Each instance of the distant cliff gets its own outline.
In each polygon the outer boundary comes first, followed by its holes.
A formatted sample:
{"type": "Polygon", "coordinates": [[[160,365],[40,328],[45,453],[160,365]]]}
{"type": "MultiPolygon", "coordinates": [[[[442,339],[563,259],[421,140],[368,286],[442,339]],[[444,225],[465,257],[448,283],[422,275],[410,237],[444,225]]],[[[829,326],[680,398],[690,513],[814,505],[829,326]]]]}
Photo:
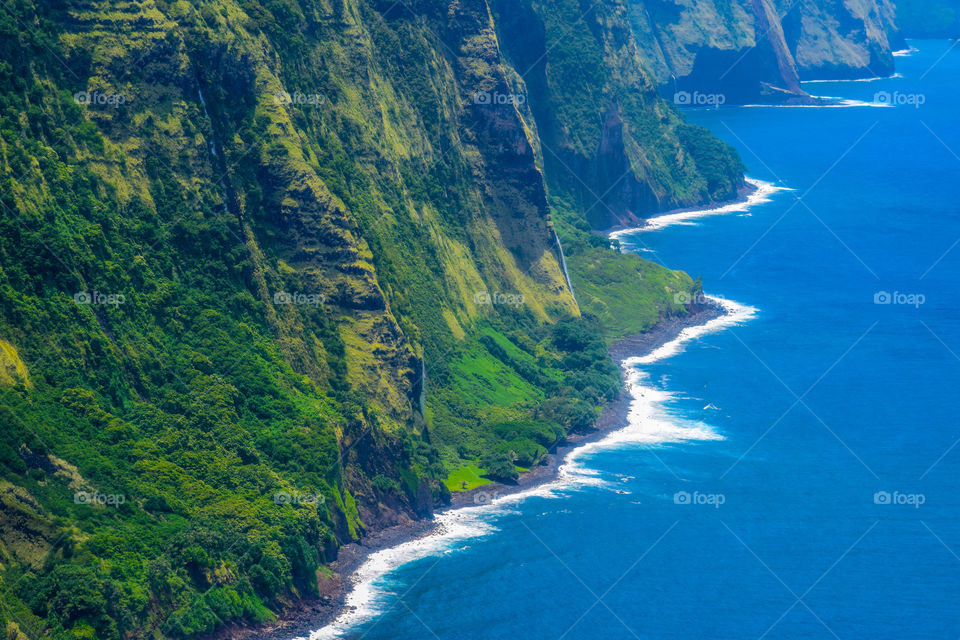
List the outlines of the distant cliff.
{"type": "Polygon", "coordinates": [[[893,74],[893,51],[903,44],[894,22],[893,4],[888,0],[864,0],[812,2],[794,2],[766,0],[628,0],[630,21],[640,47],[644,64],[667,94],[678,93],[692,104],[709,105],[710,96],[719,95],[724,103],[801,101],[804,95],[799,83],[807,79],[873,77],[893,74]]]}

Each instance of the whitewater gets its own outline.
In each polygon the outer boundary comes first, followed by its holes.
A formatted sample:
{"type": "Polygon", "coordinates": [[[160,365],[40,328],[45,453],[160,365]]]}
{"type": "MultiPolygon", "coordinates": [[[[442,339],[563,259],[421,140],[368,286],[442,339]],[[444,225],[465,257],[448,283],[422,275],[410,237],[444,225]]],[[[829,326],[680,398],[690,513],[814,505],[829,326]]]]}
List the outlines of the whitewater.
{"type": "MultiPolygon", "coordinates": [[[[514,506],[530,497],[557,498],[579,487],[604,485],[608,482],[587,465],[585,459],[599,451],[632,445],[651,446],[689,441],[722,440],[723,436],[708,424],[674,415],[666,407],[675,395],[652,385],[643,367],[669,358],[683,351],[686,345],[699,338],[743,323],[755,316],[757,309],[727,299],[705,296],[708,301],[722,309],[722,314],[701,324],[684,328],[676,337],[644,355],[629,357],[621,361],[631,399],[626,425],[605,435],[602,439],[581,445],[568,452],[558,469],[555,479],[523,491],[493,497],[484,504],[447,510],[434,515],[435,527],[429,534],[372,553],[351,577],[352,588],[347,596],[343,612],[331,623],[309,634],[309,640],[323,640],[336,637],[391,610],[400,599],[393,597],[383,577],[405,564],[428,557],[456,552],[463,542],[496,533],[495,518],[513,511],[514,506]]],[[[697,218],[748,211],[752,206],[770,201],[772,194],[790,189],[747,177],[747,182],[756,189],[743,201],[712,208],[667,214],[650,218],[646,227],[612,232],[609,237],[620,237],[626,234],[655,230],[678,224],[690,224],[697,218]]]]}

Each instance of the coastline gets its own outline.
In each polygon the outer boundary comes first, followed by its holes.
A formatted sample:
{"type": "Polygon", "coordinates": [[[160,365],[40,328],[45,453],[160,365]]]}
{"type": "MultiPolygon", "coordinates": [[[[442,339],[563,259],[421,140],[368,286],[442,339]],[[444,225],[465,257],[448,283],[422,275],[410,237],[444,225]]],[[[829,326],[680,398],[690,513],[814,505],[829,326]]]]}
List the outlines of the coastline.
{"type": "MultiPolygon", "coordinates": [[[[371,614],[365,609],[375,591],[371,583],[382,574],[406,561],[443,551],[443,546],[432,546],[436,541],[472,537],[486,532],[477,527],[471,513],[534,494],[548,495],[552,487],[570,483],[588,483],[593,479],[572,472],[572,454],[585,452],[608,438],[615,440],[637,438],[632,422],[650,420],[649,405],[637,396],[643,394],[642,377],[631,367],[660,359],[674,352],[679,343],[752,316],[754,309],[729,301],[705,296],[688,307],[690,313],[684,316],[664,318],[647,331],[615,342],[608,348],[611,358],[625,370],[621,395],[604,407],[592,431],[569,435],[550,450],[544,460],[511,484],[493,482],[467,491],[453,493],[450,504],[435,510],[431,518],[418,519],[369,533],[360,541],[341,546],[336,561],[327,564],[331,574],[319,581],[320,596],[287,602],[275,621],[254,625],[230,625],[208,636],[204,640],[317,640],[338,636],[338,631],[371,614]]],[[[735,200],[699,208],[677,209],[649,218],[645,226],[637,228],[613,228],[601,233],[613,239],[625,234],[650,231],[677,224],[694,224],[697,218],[749,211],[754,205],[769,202],[775,193],[792,189],[748,177],[735,200]]],[[[640,434],[639,443],[652,436],[655,441],[666,442],[711,436],[660,431],[654,434],[640,434]]]]}
{"type": "MultiPolygon", "coordinates": [[[[450,505],[436,511],[442,513],[463,507],[488,503],[492,494],[502,497],[522,492],[558,479],[561,465],[570,452],[587,444],[598,442],[614,431],[624,428],[634,399],[629,390],[626,377],[620,395],[605,406],[593,429],[586,433],[569,435],[554,447],[543,462],[520,477],[516,483],[506,484],[496,482],[452,495],[450,505]]],[[[684,329],[702,325],[726,313],[722,306],[708,301],[704,304],[691,305],[691,314],[662,320],[645,333],[629,337],[612,344],[608,350],[612,358],[618,365],[629,358],[646,355],[677,338],[684,329]]]]}
{"type": "Polygon", "coordinates": [[[615,225],[604,230],[595,230],[594,233],[613,239],[619,239],[619,236],[624,234],[652,230],[648,223],[652,218],[683,213],[708,211],[727,206],[741,205],[747,203],[757,190],[759,181],[748,177],[744,177],[744,184],[738,188],[736,196],[732,199],[692,206],[676,208],[652,215],[645,220],[644,226],[636,227],[630,227],[623,225],[615,225]]]}
{"type": "MultiPolygon", "coordinates": [[[[676,344],[714,330],[714,324],[734,323],[752,315],[753,309],[729,301],[706,297],[688,306],[690,313],[684,316],[663,318],[646,332],[617,341],[609,347],[609,354],[625,373],[620,395],[604,407],[592,431],[569,435],[549,451],[546,459],[509,485],[495,482],[452,495],[450,504],[434,511],[432,518],[417,519],[370,533],[360,541],[339,548],[337,559],[327,565],[332,573],[319,581],[320,596],[287,603],[275,621],[254,625],[229,625],[204,640],[316,640],[337,636],[337,627],[341,629],[370,613],[362,611],[371,599],[372,582],[388,570],[414,558],[441,551],[443,547],[429,548],[432,539],[471,537],[481,533],[471,521],[468,513],[538,492],[549,494],[551,486],[562,484],[575,474],[569,472],[571,453],[583,452],[618,433],[630,439],[631,419],[642,421],[649,417],[635,393],[642,385],[632,366],[663,357],[654,354],[663,349],[675,350],[676,344]],[[693,332],[684,339],[684,331],[693,332]]],[[[613,239],[625,234],[655,230],[676,224],[693,224],[696,218],[748,211],[756,204],[768,202],[776,192],[791,189],[748,177],[735,200],[699,208],[677,209],[649,218],[646,226],[637,228],[613,228],[602,233],[613,239]]],[[[671,441],[682,440],[688,437],[677,433],[659,433],[656,437],[671,441]]],[[[590,481],[577,475],[576,482],[590,481]]]]}
{"type": "MultiPolygon", "coordinates": [[[[276,621],[250,626],[231,625],[210,636],[208,640],[290,640],[294,638],[313,638],[313,634],[353,611],[347,599],[363,581],[360,571],[375,554],[418,542],[435,535],[444,527],[443,516],[454,518],[465,509],[487,506],[493,501],[529,493],[560,480],[564,465],[570,453],[595,443],[628,426],[631,409],[635,399],[631,393],[629,376],[625,378],[620,395],[605,406],[593,429],[587,433],[570,435],[552,448],[541,463],[510,484],[495,482],[451,495],[451,504],[435,510],[433,518],[415,520],[371,533],[359,542],[351,543],[340,548],[337,559],[328,565],[332,572],[330,577],[320,580],[321,596],[292,602],[276,621]]],[[[719,302],[708,299],[703,303],[691,305],[689,315],[663,319],[645,333],[629,337],[612,344],[609,349],[611,357],[619,364],[647,356],[677,339],[685,329],[705,326],[714,320],[731,314],[731,310],[719,302]]]]}
{"type": "Polygon", "coordinates": [[[622,236],[637,233],[655,231],[674,225],[681,224],[692,225],[696,219],[704,217],[748,212],[755,205],[769,202],[774,194],[780,191],[786,191],[792,189],[758,179],[746,177],[745,180],[746,186],[740,190],[737,199],[731,201],[706,208],[691,208],[677,209],[650,217],[645,222],[644,226],[638,227],[614,227],[603,233],[611,239],[620,241],[622,236]]]}

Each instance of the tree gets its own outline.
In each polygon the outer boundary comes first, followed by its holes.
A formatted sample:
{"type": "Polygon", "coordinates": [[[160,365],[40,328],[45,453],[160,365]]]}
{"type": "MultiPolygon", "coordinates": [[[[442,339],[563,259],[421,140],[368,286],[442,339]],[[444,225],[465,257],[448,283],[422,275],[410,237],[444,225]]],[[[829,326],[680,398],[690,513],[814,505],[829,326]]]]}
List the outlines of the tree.
{"type": "Polygon", "coordinates": [[[513,482],[517,480],[519,475],[514,465],[511,455],[507,452],[501,452],[488,453],[481,461],[482,466],[487,469],[486,475],[492,479],[503,482],[513,482]]]}

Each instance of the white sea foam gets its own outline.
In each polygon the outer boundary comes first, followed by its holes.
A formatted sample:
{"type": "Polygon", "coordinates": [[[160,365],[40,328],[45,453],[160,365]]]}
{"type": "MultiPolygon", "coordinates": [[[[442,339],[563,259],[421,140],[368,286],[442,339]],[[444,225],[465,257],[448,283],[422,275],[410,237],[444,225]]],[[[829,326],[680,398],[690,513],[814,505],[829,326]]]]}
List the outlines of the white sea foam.
{"type": "MultiPolygon", "coordinates": [[[[435,515],[435,527],[429,534],[370,554],[351,577],[352,585],[341,614],[330,624],[309,634],[309,640],[324,640],[341,636],[347,631],[391,609],[396,601],[391,599],[392,592],[384,577],[393,570],[412,561],[453,552],[464,542],[496,532],[495,520],[491,516],[510,512],[513,506],[530,497],[556,498],[577,487],[612,485],[598,471],[589,467],[586,458],[598,451],[630,444],[654,445],[697,440],[718,440],[724,438],[707,424],[674,416],[667,411],[666,403],[675,396],[649,383],[649,374],[640,368],[679,353],[692,341],[703,336],[746,321],[756,313],[754,308],[728,300],[705,296],[723,307],[725,314],[701,324],[685,328],[673,339],[645,355],[624,359],[621,364],[626,374],[628,390],[632,397],[626,427],[609,433],[601,439],[575,448],[566,454],[554,480],[520,492],[499,496],[494,493],[485,504],[446,511],[435,515]]],[[[753,204],[768,201],[771,193],[787,189],[758,180],[748,179],[758,189],[744,202],[706,210],[664,215],[650,221],[672,218],[672,222],[661,222],[644,229],[659,228],[691,218],[743,210],[753,204]]]]}
{"type": "MultiPolygon", "coordinates": [[[[897,79],[904,77],[899,73],[895,73],[888,76],[881,76],[865,78],[835,79],[823,79],[805,80],[800,83],[802,84],[835,83],[846,82],[873,82],[881,80],[897,79]]],[[[910,55],[910,50],[901,50],[907,53],[900,53],[900,55],[910,55]]],[[[894,52],[893,55],[898,55],[898,52],[894,52]]],[[[911,50],[916,52],[916,49],[911,50]]]]}
{"type": "Polygon", "coordinates": [[[497,529],[480,517],[480,512],[494,507],[491,503],[437,514],[435,528],[429,535],[372,553],[356,571],[351,578],[353,587],[346,599],[344,610],[331,624],[310,633],[309,640],[317,640],[337,637],[349,629],[372,618],[382,612],[380,605],[391,592],[379,581],[385,574],[406,563],[429,556],[447,553],[455,543],[485,535],[497,529]]]}
{"type": "Polygon", "coordinates": [[[510,506],[532,496],[552,498],[560,495],[558,490],[574,488],[579,485],[597,485],[606,484],[595,471],[582,467],[574,462],[575,455],[582,447],[570,452],[558,471],[558,477],[552,481],[525,491],[499,496],[493,493],[488,503],[455,509],[436,514],[434,520],[435,526],[429,534],[371,554],[351,577],[353,588],[347,596],[343,612],[329,625],[310,633],[309,640],[321,640],[335,638],[391,608],[389,585],[383,584],[382,578],[391,571],[407,563],[430,556],[437,556],[454,551],[458,543],[498,531],[488,517],[494,513],[499,515],[510,511],[510,506]]]}
{"type": "Polygon", "coordinates": [[[903,49],[892,52],[893,57],[906,57],[911,56],[919,50],[912,46],[906,49],[903,49]]]}
{"type": "Polygon", "coordinates": [[[588,467],[585,458],[598,451],[633,444],[653,445],[698,440],[717,440],[723,437],[707,424],[681,419],[668,413],[664,406],[673,395],[648,383],[649,374],[638,367],[670,357],[682,351],[688,343],[707,334],[744,322],[755,314],[755,309],[732,301],[707,297],[724,308],[725,314],[700,325],[684,328],[677,337],[645,355],[624,359],[621,364],[627,374],[627,388],[632,397],[626,426],[598,440],[575,448],[566,455],[555,480],[521,492],[494,497],[486,504],[447,511],[435,516],[436,527],[427,535],[371,554],[352,576],[353,588],[347,597],[343,613],[330,624],[309,634],[309,640],[322,640],[333,638],[391,608],[389,587],[382,579],[387,573],[409,562],[454,551],[458,543],[498,531],[489,516],[507,512],[517,503],[534,496],[554,498],[580,486],[609,485],[597,471],[588,467]]]}
{"type": "Polygon", "coordinates": [[[753,104],[741,105],[746,108],[813,108],[817,109],[828,108],[849,108],[853,107],[858,108],[866,107],[871,108],[885,108],[894,106],[887,103],[880,102],[866,101],[828,96],[811,96],[814,97],[834,101],[829,103],[819,104],[753,104]]]}
{"type": "Polygon", "coordinates": [[[674,225],[692,225],[696,219],[710,216],[746,212],[752,207],[758,204],[769,202],[775,192],[791,190],[787,187],[778,186],[768,182],[747,177],[745,181],[756,188],[745,200],[713,208],[670,213],[648,218],[646,226],[615,231],[609,234],[609,238],[618,239],[625,235],[640,232],[653,231],[674,225]]]}
{"type": "Polygon", "coordinates": [[[353,588],[347,596],[343,612],[329,625],[310,633],[309,640],[321,640],[335,638],[391,608],[389,585],[383,584],[382,578],[391,571],[407,563],[430,556],[438,556],[455,550],[458,543],[490,534],[498,530],[490,521],[491,514],[501,515],[510,511],[512,505],[534,496],[549,498],[559,497],[561,490],[568,490],[579,486],[607,484],[596,471],[580,465],[576,461],[585,446],[571,451],[559,467],[557,479],[521,492],[497,496],[494,489],[484,504],[459,508],[436,514],[434,518],[435,526],[429,534],[371,554],[351,577],[353,588]]]}

